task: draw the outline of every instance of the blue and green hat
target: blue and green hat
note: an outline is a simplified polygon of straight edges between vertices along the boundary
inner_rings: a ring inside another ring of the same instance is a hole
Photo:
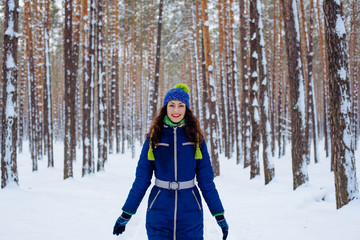
[[[189,101],[190,99],[188,86],[185,84],[176,84],[174,88],[169,90],[165,96],[163,104],[165,107],[167,103],[172,100],[177,100],[185,103],[189,110],[190,108]],[[148,156],[148,160],[153,161],[155,160],[155,157],[153,151],[152,143],[153,131],[150,135],[149,144]],[[198,160],[202,159],[202,154],[200,149],[199,134],[197,136],[196,144],[195,159],[199,159]]]
[[[177,84],[174,88],[169,90],[166,94],[164,98],[163,106],[167,106],[166,105],[169,101],[176,100],[180,101],[185,103],[188,108],[190,109],[190,105],[189,102],[190,98],[189,93],[189,89],[187,85],[185,84]]]

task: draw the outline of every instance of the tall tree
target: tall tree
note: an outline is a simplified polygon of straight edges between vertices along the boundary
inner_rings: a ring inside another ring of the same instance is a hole
[[[164,0],[160,0],[159,5],[159,14],[158,21],[157,40],[156,49],[155,70],[155,77],[154,86],[150,86],[150,96],[149,101],[150,99],[149,108],[150,106],[151,119],[154,119],[157,113],[158,97],[159,88],[160,66],[161,41],[162,25],[163,2],[163,1]]]
[[[353,0],[351,4],[351,15],[352,15],[351,19],[349,47],[349,59],[350,75],[352,103],[352,128],[355,150],[356,150],[358,139],[359,129],[358,131],[359,113],[359,107],[358,103],[359,95],[358,97],[359,92],[358,88],[359,82],[358,84],[359,66],[359,57],[358,34],[358,29],[359,27],[357,23],[358,20],[359,8],[357,5],[358,4],[356,0]]]
[[[65,83],[64,87],[65,91],[64,95],[65,109],[65,124],[64,147],[64,179],[66,179],[73,176],[73,162],[76,156],[74,154],[76,151],[75,143],[76,145],[75,122],[75,96],[73,93],[77,83],[73,82],[73,69],[74,71],[72,53],[73,53],[72,44],[72,0],[65,0],[64,5],[65,10],[64,33],[64,61],[65,65],[64,72]]]
[[[116,146],[116,153],[120,153],[120,99],[120,85],[119,80],[120,82],[119,73],[120,68],[119,59],[120,48],[119,23],[119,4],[118,0],[116,0],[115,3],[115,21],[114,25],[115,29],[115,37],[113,53],[113,65],[115,68],[113,70],[115,74],[114,79],[115,77],[115,103],[114,101],[115,107],[115,115],[116,115],[114,124],[115,124]]]
[[[83,60],[84,64],[83,75],[83,122],[82,131],[83,153],[83,159],[82,176],[93,173],[95,171],[94,162],[94,139],[93,141],[94,133],[94,86],[95,58],[95,19],[96,11],[95,0],[91,0],[90,5],[90,17],[87,11],[87,0],[83,0],[82,4],[83,8],[83,14],[82,12],[83,20]]]
[[[323,120],[324,142],[324,148],[326,153],[326,157],[328,157],[329,153],[329,149],[328,142],[329,142],[328,135],[328,109],[328,66],[326,58],[327,60],[326,46],[324,38],[323,25],[323,17],[321,16],[320,1],[321,0],[317,0],[317,9],[318,31],[319,45],[320,51],[321,63],[323,86],[324,87],[323,92]]]
[[[118,26],[118,19],[119,11],[118,13],[119,5],[117,1],[112,1],[112,3],[115,3],[114,9],[109,9],[111,14],[109,20],[110,32],[110,36],[111,40],[110,43],[111,65],[110,72],[109,89],[108,94],[109,102],[108,100],[109,106],[109,129],[108,127],[109,133],[109,154],[113,154],[113,145],[115,136],[116,118],[116,107],[115,103],[116,99],[116,84],[118,81],[118,77],[119,72],[116,68],[116,63],[118,60],[118,55],[117,57],[118,50],[116,50],[116,46],[118,43],[116,42],[118,31],[116,30]]]
[[[48,167],[54,167],[53,150],[53,132],[52,113],[52,109],[51,86],[51,75],[50,68],[51,70],[50,57],[50,47],[49,45],[50,41],[49,37],[50,23],[50,0],[45,0],[44,31],[45,36],[44,40],[45,42],[44,46],[45,50],[44,52],[45,56],[44,55],[45,63],[45,71],[43,84],[44,92],[44,147],[47,154],[48,162]]]
[[[329,68],[330,116],[331,138],[333,142],[331,151],[332,161],[334,165],[335,186],[337,209],[345,205],[358,196],[358,189],[355,165],[354,147],[351,135],[351,105],[347,50],[346,33],[344,21],[343,2],[340,0],[328,0],[323,3],[325,18],[325,29]]]
[[[226,101],[227,100],[227,88],[228,82],[227,82],[226,55],[226,38],[225,27],[226,17],[224,14],[226,13],[225,6],[225,0],[218,0],[218,5],[219,39],[219,73],[220,93],[221,91],[220,98],[220,102],[219,107],[220,111],[220,115],[222,139],[224,142],[222,148],[226,149],[225,150],[225,156],[228,157],[230,156],[230,143],[229,145],[230,140],[228,136],[229,121],[227,111],[229,107]]]
[[[32,163],[32,170],[35,171],[38,169],[37,161],[38,161],[36,146],[38,142],[37,138],[36,123],[36,117],[38,110],[36,104],[36,94],[35,71],[35,67],[33,45],[33,34],[31,24],[31,14],[32,16],[31,7],[31,0],[25,0],[24,3],[25,8],[24,11],[24,20],[29,26],[26,32],[26,51],[25,49],[26,55],[26,63],[27,61],[26,70],[26,76],[28,84],[28,92],[29,112],[29,116],[28,133],[30,141],[30,148]]]
[[[206,115],[208,116],[206,120],[209,122],[209,131],[210,135],[209,135],[211,150],[211,154],[212,164],[215,176],[220,175],[220,169],[218,157],[218,143],[217,128],[216,99],[217,101],[216,95],[215,82],[213,78],[213,72],[212,74],[213,69],[211,55],[210,35],[209,31],[208,16],[208,7],[207,0],[201,0],[202,16],[202,24],[204,51],[206,74],[207,89],[209,105],[209,113]]]
[[[80,33],[81,11],[81,0],[74,0],[73,3],[72,23],[73,51],[72,55],[73,63],[73,76],[72,74],[73,80],[71,81],[75,82],[75,104],[74,102],[75,108],[75,129],[76,133],[75,138],[75,145],[80,139],[82,125],[81,122],[80,99],[80,81],[78,81],[79,64],[80,44]]]
[[[103,42],[103,26],[104,22],[103,5],[103,0],[97,0],[97,12],[98,10],[97,19],[97,78],[97,85],[98,107],[97,111],[98,113],[97,127],[98,147],[98,152],[97,171],[104,171],[104,164],[107,159],[107,150],[106,127],[107,122],[106,117],[106,93],[105,80],[106,82],[105,75],[105,64]]]
[[[246,24],[247,22],[245,16],[245,0],[240,0],[239,4],[240,8],[240,58],[241,74],[242,90],[241,113],[242,133],[241,131],[242,137],[243,150],[244,160],[244,167],[248,167],[250,164],[250,138],[249,134],[250,122],[249,116],[248,85],[248,70],[247,66],[248,62],[247,57],[247,39]]]
[[[43,24],[44,26],[43,15],[44,11],[43,10],[43,0],[32,0],[33,15],[32,24],[33,29],[34,59],[35,63],[34,68],[35,72],[34,74],[35,88],[35,92],[32,93],[36,95],[35,96],[36,107],[37,109],[35,113],[35,126],[36,136],[34,145],[36,153],[37,160],[43,160],[43,120],[44,116],[43,99],[43,84],[44,68],[45,64],[44,59],[44,33]]]
[[[258,55],[258,67],[260,88],[259,89],[259,95],[260,117],[260,130],[263,148],[263,152],[262,154],[263,158],[264,172],[265,184],[268,184],[275,176],[275,169],[271,154],[271,145],[270,147],[271,137],[268,104],[269,103],[268,94],[268,86],[267,65],[265,53],[265,43],[263,31],[263,25],[261,8],[261,4],[260,0],[256,0],[256,10],[257,14],[254,16],[259,18],[254,22],[258,22],[256,30],[256,35],[258,36],[256,39],[258,47],[257,51]]]
[[[250,0],[250,37],[251,35],[250,44],[250,49],[251,53],[250,62],[250,67],[249,90],[249,104],[251,124],[251,137],[250,160],[250,164],[251,168],[250,173],[250,178],[253,178],[260,174],[259,148],[260,138],[260,116],[259,109],[258,92],[259,88],[258,79],[259,74],[258,71],[258,53],[259,45],[260,41],[258,40],[259,36],[257,31],[258,27],[259,14],[257,10],[257,0]]]
[[[292,159],[293,183],[293,189],[295,189],[308,181],[307,165],[306,160],[306,154],[303,147],[304,141],[305,116],[304,81],[302,72],[300,44],[299,29],[296,0],[287,1],[281,0],[285,29],[285,35],[288,66],[290,86],[291,129]]]
[[[232,101],[234,104],[233,108],[234,114],[234,125],[233,123],[234,131],[234,138],[236,157],[236,163],[240,162],[241,158],[241,134],[240,105],[239,90],[238,70],[237,65],[238,65],[236,53],[237,52],[236,47],[236,37],[234,19],[234,15],[235,3],[231,0],[230,3],[230,13],[231,22],[230,20],[231,32],[231,58],[232,65],[231,63],[232,85]]]
[[[17,153],[17,95],[17,73],[18,75],[17,58],[18,32],[18,10],[19,4],[18,0],[6,0],[4,33],[3,60],[3,72],[2,76],[3,88],[2,128],[1,147],[1,188],[4,188],[12,182],[18,184],[17,161],[16,163]]]
[[[156,31],[155,22],[155,7],[154,0],[151,0],[151,3],[149,13],[149,18],[150,26],[149,24],[148,43],[148,50],[149,48],[148,57],[148,64],[147,62],[148,70],[147,68],[148,75],[147,79],[148,91],[148,103],[147,114],[148,116],[146,121],[147,125],[146,129],[148,129],[153,119],[153,107],[154,103],[153,103],[155,95],[154,91],[155,79],[155,61],[156,55],[155,34],[155,29]]]

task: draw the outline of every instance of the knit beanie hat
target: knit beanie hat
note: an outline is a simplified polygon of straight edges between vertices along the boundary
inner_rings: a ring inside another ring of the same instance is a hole
[[[166,106],[167,103],[172,100],[177,100],[185,103],[188,108],[190,109],[189,101],[190,99],[189,93],[189,89],[187,85],[185,84],[177,84],[174,88],[169,90],[166,94],[164,99],[163,106]]]

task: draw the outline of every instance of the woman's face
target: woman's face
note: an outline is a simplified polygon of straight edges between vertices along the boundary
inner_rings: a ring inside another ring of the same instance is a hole
[[[186,109],[186,104],[183,102],[176,100],[172,100],[167,103],[167,115],[170,120],[174,123],[178,123],[185,117]]]

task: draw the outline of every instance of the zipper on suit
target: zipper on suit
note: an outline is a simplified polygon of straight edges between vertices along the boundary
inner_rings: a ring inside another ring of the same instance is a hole
[[[159,189],[156,195],[150,205],[148,209],[148,211],[151,209],[154,203],[158,196],[161,191],[161,189]]]
[[[200,211],[202,211],[200,203],[198,200],[198,199],[195,194],[194,190],[192,190],[192,192],[197,203]]]
[[[174,174],[175,178],[175,182],[177,182],[177,135],[176,133],[177,127],[174,127],[174,169],[175,173]],[[178,196],[178,190],[175,190],[175,199],[174,216],[174,227],[173,236],[173,240],[176,240],[176,229],[177,225],[176,224],[177,218],[177,214]]]

